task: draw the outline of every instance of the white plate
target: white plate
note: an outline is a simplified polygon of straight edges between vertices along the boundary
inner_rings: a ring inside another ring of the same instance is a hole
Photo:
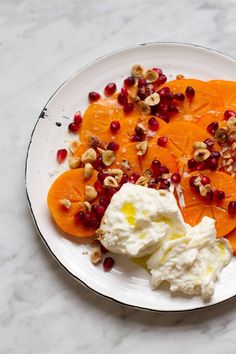
[[[56,151],[66,145],[66,139],[68,121],[66,117],[72,118],[75,111],[80,110],[84,111],[88,104],[87,99],[88,92],[93,90],[101,92],[107,82],[114,81],[120,85],[124,77],[129,75],[129,70],[133,63],[139,63],[147,67],[157,66],[163,69],[170,80],[178,74],[205,80],[216,79],[236,80],[236,61],[224,55],[205,48],[183,44],[173,43],[151,43],[118,51],[97,60],[83,68],[61,86],[47,103],[38,120],[32,135],[26,163],[26,175],[27,193],[32,214],[38,230],[50,251],[65,269],[78,280],[91,289],[102,295],[125,304],[143,309],[163,311],[182,311],[205,307],[222,302],[236,295],[236,260],[232,261],[228,267],[223,270],[220,280],[216,285],[214,296],[210,302],[204,303],[200,297],[189,298],[178,296],[172,296],[164,289],[152,291],[149,286],[149,275],[143,269],[120,257],[115,257],[116,265],[110,273],[105,273],[100,266],[95,267],[90,263],[88,255],[84,254],[87,249],[85,245],[76,244],[63,237],[59,230],[54,226],[47,209],[46,200],[48,189],[57,176],[67,166],[61,166],[59,170],[55,161]],[[62,123],[61,127],[56,126],[56,122]]]

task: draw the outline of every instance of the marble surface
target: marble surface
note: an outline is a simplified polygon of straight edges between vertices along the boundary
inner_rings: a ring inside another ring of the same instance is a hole
[[[139,354],[155,350],[159,353],[193,354],[201,352],[211,354],[235,354],[236,299],[220,306],[199,312],[172,314],[162,314],[137,311],[106,300],[92,293],[78,284],[67,275],[50,256],[37,234],[30,216],[25,195],[24,176],[24,163],[30,135],[38,115],[48,98],[63,81],[81,66],[99,56],[118,48],[143,42],[158,41],[177,41],[193,43],[214,48],[236,57],[235,37],[236,33],[235,13],[236,9],[236,0],[182,0],[176,1],[142,0],[98,0],[71,0],[67,2],[60,0],[43,1],[31,0],[0,0],[0,65],[1,169],[1,197],[0,214],[1,226],[0,249],[0,334],[0,354],[84,353],[89,354],[100,352],[105,354],[134,353]]]

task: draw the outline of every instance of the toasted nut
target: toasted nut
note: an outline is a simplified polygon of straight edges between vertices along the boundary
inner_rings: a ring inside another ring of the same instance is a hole
[[[226,168],[226,171],[229,173],[233,172],[234,168],[233,169],[233,165],[230,165],[230,166]]]
[[[177,76],[176,74],[176,79],[179,80],[186,78],[183,76],[185,75],[179,74]]]
[[[232,165],[234,161],[233,160],[232,158],[231,158],[227,160],[226,165],[227,166],[228,166]]]
[[[101,155],[102,153],[106,150],[98,147],[97,150]]]
[[[199,176],[195,179],[194,184],[194,185],[200,187],[201,185],[201,177]]]
[[[136,145],[136,149],[138,150],[137,153],[138,156],[142,156],[145,155],[148,149],[148,141],[146,140],[141,142],[137,144]]]
[[[210,151],[206,149],[199,149],[194,152],[194,157],[195,161],[200,162],[205,161],[210,155]]]
[[[69,210],[71,207],[71,201],[68,199],[63,199],[59,200],[59,203],[67,209]]]
[[[205,149],[207,148],[207,144],[206,144],[203,142],[201,142],[197,141],[193,143],[192,147],[194,151],[200,149]]]
[[[91,163],[95,161],[96,159],[96,151],[92,148],[90,148],[84,152],[81,157],[81,161],[84,163]]]
[[[162,196],[165,196],[167,193],[167,191],[165,190],[159,190],[159,194]]]
[[[228,140],[231,144],[232,143],[236,141],[236,130],[233,130],[229,132],[228,136]]]
[[[102,153],[102,160],[105,165],[105,166],[109,166],[113,163],[115,162],[116,158],[116,157],[115,153],[111,150],[107,150]]]
[[[87,139],[89,140],[89,144],[90,148],[96,149],[100,144],[99,138],[95,136],[91,136]]]
[[[86,210],[91,211],[91,204],[88,202],[84,202],[83,204],[86,209]]]
[[[224,159],[228,159],[232,157],[232,155],[229,149],[225,150],[222,154],[222,156]]]
[[[122,160],[121,165],[125,170],[130,170],[131,168],[130,164],[128,160]]]
[[[93,167],[91,163],[85,163],[84,172],[84,178],[87,179],[91,177],[93,173]]]
[[[156,92],[152,94],[147,97],[144,102],[150,106],[154,106],[158,104],[160,101],[160,97],[158,93]]]
[[[70,157],[68,160],[69,167],[72,169],[74,169],[79,168],[81,160],[80,157]]]
[[[146,70],[144,74],[144,78],[147,82],[148,83],[152,83],[156,81],[158,79],[159,75],[157,72],[151,69],[147,70]]]
[[[108,176],[104,179],[103,184],[105,188],[107,188],[114,187],[112,188],[117,188],[119,186],[117,181],[114,177],[110,176]]]
[[[86,186],[85,189],[85,200],[89,202],[93,200],[97,197],[97,192],[95,188],[91,186]]]
[[[114,176],[114,177],[118,183],[120,182],[123,175],[123,171],[120,169],[109,169],[108,172],[110,175]]]
[[[145,177],[149,179],[152,177],[152,171],[150,169],[146,169],[143,173],[144,177]]]
[[[227,121],[227,125],[229,129],[233,129],[236,128],[236,117],[230,117]]]
[[[74,154],[78,148],[81,143],[77,141],[72,141],[70,144],[70,150],[72,154]]]
[[[145,70],[144,67],[138,64],[134,64],[131,69],[131,72],[132,76],[139,78],[142,78],[144,74]]]
[[[231,146],[231,148],[232,150],[236,150],[236,142],[234,142]]]
[[[206,186],[201,185],[199,188],[200,195],[204,197],[205,197],[210,189],[210,186],[204,185]]]
[[[97,229],[95,232],[95,234],[97,238],[97,240],[102,240],[104,237],[104,231],[101,229]]]
[[[143,186],[147,186],[149,181],[148,178],[147,178],[143,176],[139,177],[139,178],[136,182],[135,184],[138,185]]]
[[[228,140],[228,135],[225,129],[222,128],[217,130],[216,131],[214,135],[214,136],[217,140],[218,142],[222,143],[226,143]]]
[[[140,98],[136,95],[130,95],[130,99],[132,103],[137,104],[140,100]]]
[[[102,259],[102,254],[101,250],[99,246],[95,247],[97,248],[94,247],[91,252],[90,259],[91,263],[93,263],[95,265],[99,263]]]
[[[142,123],[138,123],[136,126],[135,130],[139,130],[137,131],[141,134],[145,134],[146,133],[146,129],[144,125]]]
[[[172,176],[171,175],[170,173],[164,173],[164,175],[163,173],[161,177],[164,179],[168,179]]]
[[[137,109],[141,112],[142,112],[148,115],[149,114],[151,113],[151,109],[149,105],[143,101],[139,101],[137,105]]]

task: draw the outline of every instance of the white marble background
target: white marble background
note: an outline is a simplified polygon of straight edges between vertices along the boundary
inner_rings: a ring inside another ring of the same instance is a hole
[[[177,41],[193,43],[214,48],[236,57],[235,39],[236,35],[236,0],[136,0],[76,0],[0,0],[0,100],[1,192],[0,215],[1,225],[0,250],[0,354],[31,354],[112,353],[142,354],[150,352],[184,354],[234,354],[236,350],[235,328],[236,324],[236,299],[218,307],[199,312],[167,315],[137,311],[105,300],[85,289],[70,278],[51,257],[38,237],[28,210],[24,186],[24,165],[27,147],[36,118],[47,99],[64,80],[81,66],[99,56],[121,47],[149,41]]]

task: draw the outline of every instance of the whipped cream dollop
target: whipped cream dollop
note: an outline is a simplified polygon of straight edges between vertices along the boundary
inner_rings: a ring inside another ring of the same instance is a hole
[[[201,295],[206,301],[213,295],[215,282],[218,278],[221,271],[230,261],[232,257],[231,247],[226,239],[216,239],[215,220],[205,216],[200,223],[194,227],[185,223],[173,193],[168,191],[161,191],[128,183],[126,183],[112,198],[103,218],[100,229],[102,236],[101,242],[109,251],[134,257],[150,256],[147,261],[147,266],[151,274],[151,285],[153,289],[158,288],[163,281],[167,281],[172,292],[179,291],[188,295]]]

